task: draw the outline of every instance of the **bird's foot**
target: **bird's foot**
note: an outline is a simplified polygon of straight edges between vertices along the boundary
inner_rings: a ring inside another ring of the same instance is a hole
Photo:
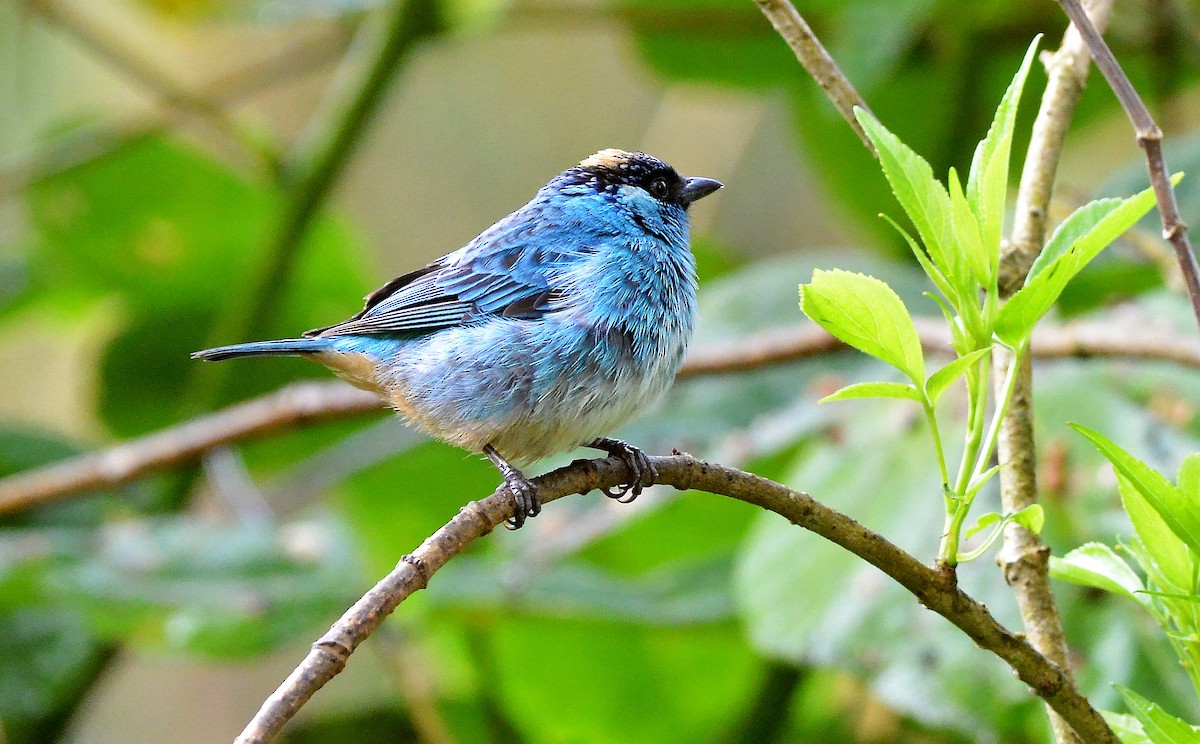
[[[607,497],[622,503],[630,503],[638,497],[644,489],[657,483],[658,473],[643,450],[618,439],[603,437],[590,442],[587,447],[601,450],[623,461],[630,470],[632,477],[629,483],[620,485],[613,489],[598,489]]]
[[[486,445],[483,451],[501,473],[514,501],[514,516],[505,522],[505,527],[511,530],[519,529],[525,522],[527,518],[534,517],[540,513],[542,506],[538,489],[521,471],[506,461],[491,445]]]

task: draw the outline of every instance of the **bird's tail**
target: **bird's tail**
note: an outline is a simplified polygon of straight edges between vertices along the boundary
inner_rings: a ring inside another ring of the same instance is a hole
[[[209,361],[220,361],[234,358],[256,356],[301,356],[326,350],[332,346],[328,338],[299,338],[254,342],[218,347],[195,352],[191,354],[191,358]]]

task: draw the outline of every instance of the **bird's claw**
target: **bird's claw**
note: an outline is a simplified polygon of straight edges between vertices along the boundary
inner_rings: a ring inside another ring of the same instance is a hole
[[[511,473],[504,474],[506,484],[514,499],[514,516],[505,522],[506,529],[515,530],[523,526],[527,518],[537,516],[540,512],[542,506],[537,486],[527,479],[518,471],[514,469]]]
[[[590,446],[602,450],[624,462],[632,476],[630,482],[611,489],[598,489],[607,497],[623,504],[633,502],[644,490],[657,482],[658,475],[657,471],[644,451],[621,440],[605,438],[595,440]]]
[[[542,505],[537,486],[524,476],[522,472],[507,461],[489,444],[482,449],[484,453],[501,473],[514,502],[514,515],[505,522],[506,529],[514,530],[519,529],[525,522],[527,518],[536,516],[540,513]]]

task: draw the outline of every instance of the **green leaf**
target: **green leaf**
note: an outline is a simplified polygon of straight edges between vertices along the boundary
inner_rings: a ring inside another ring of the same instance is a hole
[[[1190,499],[1200,499],[1200,453],[1192,453],[1185,458],[1181,464],[1177,478],[1177,487]]]
[[[996,280],[989,254],[998,254],[999,244],[985,243],[982,238],[980,226],[977,217],[964,193],[956,169],[950,168],[948,179],[948,185],[951,207],[951,220],[953,236],[959,250],[962,254],[973,277],[979,285],[986,288],[992,286]]]
[[[1134,224],[1155,205],[1153,189],[1148,189],[1124,201],[1116,208],[1100,217],[1099,211],[1087,213],[1101,218],[1090,229],[1082,232],[1070,246],[1034,276],[1001,308],[996,321],[996,335],[1008,345],[1019,346],[1028,338],[1036,324],[1055,302],[1069,281],[1109,244]]]
[[[887,129],[869,112],[856,107],[855,115],[878,152],[881,165],[894,194],[917,229],[933,263],[955,291],[949,297],[957,307],[976,300],[968,288],[969,271],[959,257],[954,242],[950,195],[935,177],[929,163]]]
[[[1137,574],[1108,546],[1101,543],[1093,542],[1080,546],[1061,558],[1051,556],[1049,569],[1051,577],[1084,586],[1097,588],[1127,597],[1146,607],[1149,601],[1142,593],[1144,586]]]
[[[921,402],[923,398],[921,393],[912,385],[907,383],[887,382],[865,382],[854,384],[844,387],[832,394],[820,399],[818,403],[823,403],[841,400],[845,400],[869,398],[894,398],[907,399]]]
[[[924,361],[919,338],[909,312],[895,292],[883,282],[872,277],[835,269],[831,271],[815,270],[811,283],[801,286],[801,309],[817,324],[852,347],[891,364],[920,386],[924,383]]]
[[[1150,701],[1122,685],[1114,685],[1125,701],[1126,705],[1142,725],[1145,733],[1153,744],[1195,744],[1200,738],[1200,731],[1195,727],[1168,713],[1157,704]]]
[[[1159,586],[1180,591],[1188,589],[1192,583],[1193,567],[1193,557],[1187,546],[1171,529],[1158,513],[1127,478],[1118,474],[1118,488],[1122,503],[1135,531],[1136,545],[1141,549],[1134,553],[1150,581]],[[1195,499],[1185,493],[1184,498]]]
[[[1118,474],[1126,479],[1162,518],[1172,532],[1195,552],[1200,553],[1200,502],[1187,497],[1159,473],[1130,455],[1114,443],[1097,432],[1077,424],[1070,424],[1074,429],[1094,444],[1111,463]]]
[[[890,224],[903,238],[925,273],[945,298],[953,298],[957,295],[940,270],[931,262],[930,258],[905,229],[889,216],[885,214],[878,215]],[[940,304],[947,316],[948,323],[953,323],[953,314],[945,304],[944,300],[935,296],[929,295]]]
[[[1039,504],[1034,503],[1025,507],[1010,516],[1010,520],[1015,523],[1023,526],[1031,532],[1039,535],[1044,525],[1045,517],[1043,507]]]
[[[936,403],[941,395],[975,363],[990,352],[990,347],[976,350],[964,356],[959,357],[931,375],[925,384],[925,392],[932,405]]]
[[[1106,722],[1113,730],[1122,744],[1153,744],[1145,734],[1141,723],[1133,716],[1101,710],[1100,711]]]
[[[1170,599],[1174,599],[1194,603],[1200,603],[1200,595],[1192,594],[1187,594],[1175,592],[1168,592],[1149,590],[1143,590],[1142,593],[1149,596]]]
[[[1030,44],[1018,70],[1001,100],[988,133],[976,149],[968,177],[967,197],[977,216],[983,245],[988,251],[990,263],[989,276],[996,276],[1008,179],[1010,152],[1019,100],[1041,36],[1039,34]]]
[[[1003,519],[1002,515],[996,512],[989,512],[982,515],[976,520],[975,524],[966,530],[966,537],[970,538],[977,534],[988,527],[997,523]]]
[[[1032,265],[1026,280],[1027,282],[1060,257],[1080,238],[1121,205],[1123,200],[1119,198],[1105,198],[1093,201],[1078,208],[1059,224]]]
[[[742,702],[753,697],[761,663],[755,655],[747,652],[740,627],[732,622],[653,627],[600,620],[513,613],[498,613],[487,626],[475,619],[474,623],[490,630],[484,645],[489,664],[494,665],[492,695],[505,716],[520,731],[507,740],[538,742],[644,742],[651,744],[706,740],[738,716]],[[529,701],[549,690],[559,691],[555,706],[529,706]],[[626,684],[631,677],[640,680],[638,685]]]

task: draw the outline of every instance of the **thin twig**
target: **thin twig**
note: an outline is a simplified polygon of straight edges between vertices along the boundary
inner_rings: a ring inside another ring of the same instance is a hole
[[[1037,652],[1024,638],[1002,627],[984,606],[958,588],[951,575],[925,565],[878,534],[803,493],[751,474],[696,459],[688,455],[651,458],[662,484],[731,497],[767,509],[839,545],[880,569],[910,592],[923,605],[949,620],[979,645],[1007,662],[1022,681],[1075,728],[1084,740],[1101,744],[1115,744],[1118,739],[1060,668]],[[351,654],[405,598],[427,585],[434,573],[478,538],[483,537],[512,516],[512,498],[503,487],[485,499],[468,503],[458,514],[397,565],[396,569],[374,586],[315,643],[306,657],[270,697],[236,740],[237,744],[263,744],[273,739],[315,692],[344,668]],[[623,462],[611,459],[579,461],[535,479],[544,502],[625,482],[630,476]]]
[[[24,0],[26,6],[45,20],[72,35],[85,47],[116,69],[174,107],[186,110],[203,117],[258,159],[264,156],[260,146],[252,143],[244,134],[244,130],[224,108],[205,96],[196,93],[167,75],[155,61],[143,57],[122,38],[87,18],[70,4],[55,0]]]
[[[1200,271],[1187,234],[1187,227],[1180,216],[1175,193],[1162,151],[1162,132],[1097,29],[1091,22],[1078,0],[1057,0],[1082,35],[1098,68],[1108,82],[1134,126],[1138,144],[1145,153],[1150,180],[1155,193],[1162,222],[1164,238],[1172,244],[1189,293],[1197,323],[1200,324]]]
[[[869,107],[789,0],[755,0],[755,2],[796,56],[799,62],[816,82],[870,152],[875,153],[874,147],[859,124],[853,112],[855,106],[869,111]]]
[[[385,406],[375,395],[332,381],[300,383],[116,446],[16,474],[0,480],[0,516],[96,490],[119,486],[152,473],[195,462],[212,449],[271,435],[302,425],[381,413]],[[1033,340],[1032,355],[1044,359],[1080,358],[1118,358],[1166,362],[1200,370],[1200,341],[1145,334],[1114,333],[1110,324],[1081,324],[1067,327],[1039,327]],[[709,346],[691,353],[679,373],[678,379],[743,372],[841,351],[847,347],[817,327],[809,325],[757,334],[736,342]],[[917,317],[917,325],[923,346],[930,352],[951,354],[949,335],[940,319]]]
[[[1007,298],[1022,285],[1045,240],[1046,220],[1066,133],[1083,90],[1090,65],[1088,48],[1073,24],[1067,30],[1057,53],[1043,56],[1049,78],[1036,119],[1022,173],[1012,239],[1001,249],[1000,296]],[[1048,576],[1049,550],[1037,534],[1012,522],[1005,529],[1004,544],[996,559],[1015,596],[1028,640],[1043,655],[1071,675],[1067,642]],[[1001,424],[997,452],[1000,469],[1001,502],[1005,513],[1015,513],[1038,501],[1032,403],[1032,363],[1027,355],[1015,371],[1012,351],[998,344],[994,350],[993,378],[998,400],[1008,374],[1015,373],[1015,383]],[[1053,708],[1047,712],[1057,744],[1080,744],[1081,738]],[[1098,26],[1106,27],[1113,0],[1091,0],[1089,12]]]
[[[174,107],[169,100],[157,110],[122,120],[86,128],[68,135],[63,142],[55,144],[49,151],[6,164],[0,174],[0,198],[22,191],[30,185],[112,152],[132,142],[181,123],[195,114],[194,110]],[[346,35],[342,33],[324,33],[317,37],[302,39],[265,59],[255,61],[240,69],[219,75],[196,87],[198,94],[224,108],[232,107],[261,92],[296,78],[316,72],[345,51]]]

